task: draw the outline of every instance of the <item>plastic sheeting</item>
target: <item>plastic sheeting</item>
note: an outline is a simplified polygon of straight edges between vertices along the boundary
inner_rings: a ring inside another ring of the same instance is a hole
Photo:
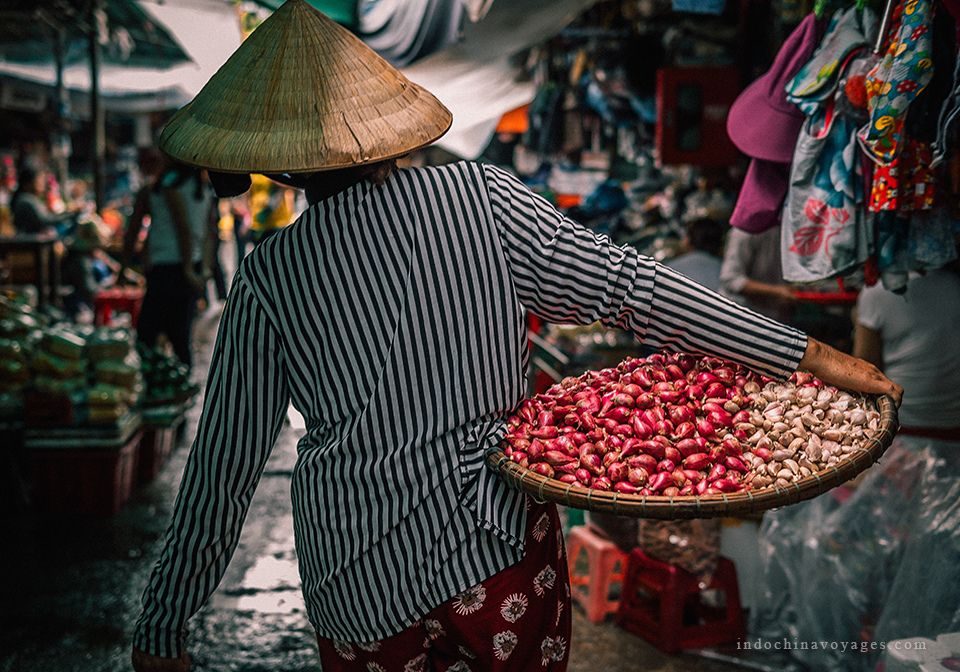
[[[848,642],[847,650],[820,647],[794,650],[794,655],[813,669],[873,670],[881,650],[850,652],[852,642],[884,642],[907,637],[935,637],[941,633],[960,630],[960,443],[900,436],[879,464],[870,469],[846,500],[839,489],[809,502],[768,513],[760,530],[762,573],[757,607],[751,615],[750,636],[781,641],[784,637],[801,642]]]

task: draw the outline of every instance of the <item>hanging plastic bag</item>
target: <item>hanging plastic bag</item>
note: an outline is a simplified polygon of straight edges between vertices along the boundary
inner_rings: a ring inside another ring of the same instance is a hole
[[[766,513],[760,530],[761,590],[750,620],[750,636],[775,640],[785,637],[808,645],[790,653],[813,670],[873,671],[884,641],[917,636],[935,638],[938,634],[960,630],[960,443],[901,436],[845,499],[840,489],[812,501]],[[830,646],[830,642],[846,643],[846,648]],[[827,646],[809,646],[826,641]]]

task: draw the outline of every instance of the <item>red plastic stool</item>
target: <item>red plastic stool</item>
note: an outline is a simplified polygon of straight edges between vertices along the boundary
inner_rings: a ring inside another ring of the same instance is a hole
[[[114,312],[128,312],[131,316],[131,326],[136,327],[144,295],[144,290],[137,287],[118,287],[100,291],[94,300],[95,325],[100,326],[109,326]]]
[[[698,578],[683,569],[649,558],[639,549],[634,549],[629,556],[618,618],[621,627],[647,640],[665,652],[672,653],[685,649],[697,649],[742,640],[746,635],[738,587],[735,567],[729,559],[720,557],[710,584],[701,590]],[[703,603],[702,593],[707,590],[717,590],[724,592],[725,602],[724,607],[713,607]]]
[[[567,537],[567,557],[571,588],[571,597],[585,609],[587,618],[593,623],[602,622],[607,614],[616,612],[619,606],[619,600],[609,598],[611,587],[616,583],[623,584],[627,555],[612,542],[598,535],[586,525],[571,528]],[[587,553],[588,570],[586,574],[577,572],[577,564],[582,551]]]

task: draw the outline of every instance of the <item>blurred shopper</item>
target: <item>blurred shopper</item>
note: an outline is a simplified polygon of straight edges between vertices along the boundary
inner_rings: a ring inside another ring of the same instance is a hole
[[[67,243],[67,255],[63,262],[63,277],[66,284],[72,287],[73,292],[66,303],[67,311],[75,317],[83,312],[92,313],[95,296],[111,273],[110,265],[112,261],[103,251],[103,232],[96,219],[89,216],[78,224],[74,234]]]
[[[48,207],[44,198],[47,181],[47,172],[29,165],[23,165],[18,174],[18,187],[11,201],[13,224],[17,232],[30,234],[51,233],[63,235],[71,230],[75,221],[75,211],[71,210],[61,213],[54,213]]]
[[[202,170],[171,163],[162,172],[154,185],[140,192],[125,235],[123,267],[129,265],[144,217],[150,216],[150,226],[146,240],[144,260],[146,291],[137,327],[139,339],[150,347],[154,347],[160,334],[164,334],[170,342],[177,357],[189,367],[192,363],[192,326],[198,302],[203,293],[211,264],[214,232],[210,224],[215,201]]]
[[[854,354],[875,364],[904,387],[904,402],[900,410],[901,433],[918,433],[922,435],[960,440],[960,343],[960,275],[953,269],[946,268],[912,275],[905,292],[901,295],[885,290],[881,284],[864,288],[858,299]]]
[[[722,290],[724,294],[760,313],[781,321],[788,321],[792,313],[791,307],[795,298],[790,286],[783,282],[780,245],[780,225],[758,233],[750,233],[733,227],[728,236],[720,276]]]
[[[698,283],[715,291],[720,290],[720,279],[723,251],[724,227],[713,219],[702,218],[691,221],[687,224],[684,244],[685,252],[667,263],[667,265]]]
[[[527,313],[560,323],[602,324],[628,329],[648,345],[722,356],[781,378],[802,366],[829,382],[865,391],[900,393],[874,368],[731,302],[627,247],[620,247],[576,224],[504,170],[472,162],[398,171],[394,159],[433,142],[449,129],[453,117],[434,96],[404,77],[350,33],[301,0],[289,0],[256,29],[197,96],[164,130],[160,145],[176,156],[229,172],[212,175],[223,197],[249,189],[249,173],[275,172],[304,188],[311,207],[293,224],[261,241],[236,274],[213,352],[203,410],[166,539],[145,593],[132,656],[137,671],[189,669],[183,633],[188,620],[214,592],[237,545],[251,499],[291,403],[307,418],[291,485],[298,556],[307,614],[316,632],[324,672],[414,671],[562,672],[566,669],[571,625],[570,590],[557,509],[510,487],[485,466],[485,456],[498,442],[510,413],[526,394]]]

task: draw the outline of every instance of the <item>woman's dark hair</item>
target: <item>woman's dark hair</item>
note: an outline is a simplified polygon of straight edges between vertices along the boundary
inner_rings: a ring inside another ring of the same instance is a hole
[[[722,257],[725,234],[725,226],[713,220],[706,218],[700,218],[687,223],[687,236],[690,247],[707,253],[717,257]]]
[[[370,164],[339,169],[319,172],[298,176],[303,187],[311,183],[354,183],[366,180],[378,185],[383,184],[396,169],[396,159],[391,159]]]
[[[353,185],[363,181],[368,181],[381,186],[396,169],[396,159],[391,159],[366,165],[358,166],[335,170],[318,172],[296,177],[300,178],[299,183],[287,182],[289,184],[305,190],[308,201],[313,202],[339,192]]]

